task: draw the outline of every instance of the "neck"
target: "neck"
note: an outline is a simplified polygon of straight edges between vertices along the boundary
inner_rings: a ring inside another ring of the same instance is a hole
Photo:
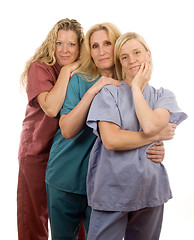
[[[113,77],[114,69],[115,68],[110,68],[112,69],[106,69],[100,70],[100,74],[103,76],[107,77],[111,77],[112,78]]]
[[[127,77],[126,76],[124,80],[131,88],[132,80],[134,79],[131,79]]]

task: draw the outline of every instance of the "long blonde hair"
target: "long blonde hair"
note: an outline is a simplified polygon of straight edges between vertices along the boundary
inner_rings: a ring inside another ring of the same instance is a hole
[[[94,62],[91,56],[91,50],[90,39],[93,33],[100,30],[104,30],[108,33],[111,43],[114,45],[116,41],[119,37],[121,35],[120,30],[113,24],[108,22],[104,22],[106,23],[97,24],[93,26],[87,31],[84,42],[80,57],[81,61],[81,66],[78,71],[84,74],[86,80],[91,81],[95,80],[99,74],[99,71]]]
[[[56,62],[55,52],[56,46],[56,42],[59,30],[72,30],[76,33],[78,38],[79,48],[80,49],[83,43],[84,37],[83,29],[80,23],[73,19],[69,19],[67,18],[59,21],[55,24],[48,34],[46,38],[40,46],[36,51],[34,55],[27,61],[24,70],[25,71],[21,74],[20,81],[22,87],[26,88],[28,80],[28,71],[31,64],[36,61],[39,61],[48,65],[53,66]]]
[[[150,51],[150,50],[146,42],[143,37],[142,37],[138,34],[134,32],[127,32],[119,37],[116,42],[114,52],[114,57],[115,67],[116,73],[118,80],[123,80],[125,78],[125,74],[122,70],[122,68],[119,57],[120,52],[122,47],[128,40],[135,39],[139,41],[144,47],[147,50],[145,51]],[[151,66],[152,70],[153,68],[152,57],[150,62]]]

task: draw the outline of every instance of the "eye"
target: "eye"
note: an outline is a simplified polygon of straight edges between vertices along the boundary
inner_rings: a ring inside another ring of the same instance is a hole
[[[77,44],[73,43],[69,43],[70,46],[75,46]]]
[[[97,44],[93,44],[92,47],[94,49],[96,49],[98,47]]]
[[[110,41],[108,41],[104,44],[107,46],[108,46],[112,45]]]
[[[139,55],[140,53],[140,51],[135,51],[135,55]]]
[[[59,40],[58,42],[57,40],[56,45],[61,45],[62,44]]]
[[[120,61],[126,60],[127,58],[127,56],[122,56],[121,58],[120,56]]]

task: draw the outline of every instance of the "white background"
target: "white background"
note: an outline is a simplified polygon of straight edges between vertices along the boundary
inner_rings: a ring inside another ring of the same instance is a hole
[[[85,32],[94,24],[106,21],[115,23],[123,33],[127,31],[135,31],[145,38],[152,52],[154,67],[151,84],[156,87],[162,86],[173,91],[181,108],[188,114],[189,118],[177,128],[175,138],[171,141],[165,142],[166,154],[164,163],[168,171],[174,198],[165,205],[165,212],[161,240],[177,240],[194,239],[194,188],[193,127],[194,120],[193,107],[193,82],[194,78],[193,69],[194,61],[193,0],[165,0],[161,1],[155,0],[139,0],[134,1],[126,0],[113,1],[105,0],[58,0],[54,1],[48,0],[35,0],[31,1],[25,0],[11,1],[7,0],[0,3],[0,57],[1,91],[0,98],[1,124],[0,128],[1,140],[1,151],[0,188],[1,194],[0,201],[1,235],[5,239],[17,240],[16,199],[18,165],[17,154],[22,123],[24,117],[26,104],[26,95],[19,92],[19,77],[23,70],[25,62],[33,55],[35,50],[42,42],[50,30],[57,21],[67,17],[77,19],[83,26]]]

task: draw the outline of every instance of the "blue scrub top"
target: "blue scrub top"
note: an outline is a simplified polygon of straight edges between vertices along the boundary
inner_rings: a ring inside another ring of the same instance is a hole
[[[73,138],[69,139],[64,138],[61,133],[61,129],[58,130],[54,138],[50,153],[50,154],[46,171],[46,183],[57,189],[69,192],[80,194],[86,194],[86,179],[88,166],[89,156],[96,137],[93,133],[92,129],[85,124],[79,134]],[[68,85],[65,102],[61,110],[60,115],[69,113],[80,101],[88,89],[98,80],[100,76],[95,80],[91,82],[85,80],[84,75],[80,74],[74,74],[70,81]]]
[[[146,158],[146,151],[152,144],[137,149],[126,151],[108,151],[104,146],[98,134],[97,121],[106,121],[115,123],[122,129],[134,131],[142,131],[135,113],[131,88],[122,80],[122,86],[118,87],[110,85],[103,88],[101,92],[96,95],[92,103],[87,120],[87,125],[92,128],[94,132],[98,137],[95,143],[90,156],[87,180],[87,189],[89,205],[95,210],[114,211],[133,211],[147,207],[153,207],[158,206],[168,201],[172,196],[167,173],[164,166],[160,163],[155,163]],[[151,109],[162,108],[168,109],[172,113],[170,121],[178,124],[188,116],[180,110],[176,102],[175,96],[171,91],[161,88],[157,90],[148,84],[143,93],[144,96]]]

